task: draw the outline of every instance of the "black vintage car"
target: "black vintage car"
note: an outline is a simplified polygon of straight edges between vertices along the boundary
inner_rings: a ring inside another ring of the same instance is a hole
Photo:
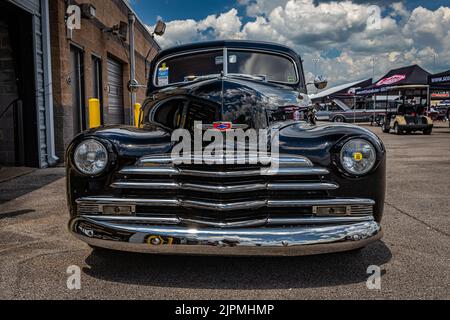
[[[239,255],[305,255],[356,250],[382,238],[381,224],[385,197],[386,151],[380,139],[368,130],[348,124],[315,125],[298,119],[288,119],[282,114],[288,109],[307,110],[309,103],[301,58],[292,49],[275,44],[234,41],[220,41],[181,46],[163,51],[155,59],[151,69],[148,91],[139,128],[128,126],[101,127],[87,131],[76,137],[67,150],[67,184],[71,233],[94,248],[162,254]],[[233,132],[247,133],[252,130],[262,133],[258,145],[266,148],[265,158],[259,156],[262,150],[252,153],[251,139],[244,136],[244,141],[221,142],[228,152],[205,153],[213,139],[197,140],[206,132],[218,139]],[[182,153],[183,162],[173,154],[180,144],[179,137],[187,133],[194,135],[194,142],[185,144],[193,149]],[[317,80],[316,87],[323,87],[323,83]]]

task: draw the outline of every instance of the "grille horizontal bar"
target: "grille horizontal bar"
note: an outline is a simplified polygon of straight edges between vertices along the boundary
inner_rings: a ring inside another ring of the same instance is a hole
[[[177,225],[184,224],[192,224],[224,228],[231,228],[259,226],[303,225],[321,225],[343,223],[356,223],[373,221],[374,220],[373,216],[340,216],[318,217],[311,216],[307,217],[292,217],[288,218],[280,217],[272,217],[264,219],[257,219],[245,221],[231,222],[220,222],[206,221],[194,219],[186,219],[174,217],[163,217],[159,216],[145,217],[124,217],[112,216],[90,215],[83,215],[85,218],[94,219],[98,221],[125,223],[147,224]]]
[[[324,191],[335,190],[340,187],[334,183],[312,183],[302,182],[298,183],[294,182],[290,183],[257,183],[251,184],[227,185],[220,185],[188,183],[164,182],[152,182],[130,181],[117,181],[110,186],[117,189],[133,189],[156,190],[176,190],[195,191],[211,193],[235,193],[242,192],[265,191]]]
[[[327,175],[330,173],[326,168],[307,167],[280,168],[275,170],[270,169],[252,170],[222,171],[213,171],[193,170],[170,167],[138,167],[132,166],[123,168],[119,173],[123,175],[144,175],[167,176],[184,176],[201,177],[224,178],[230,178],[262,176],[299,176],[322,175]]]
[[[318,206],[375,206],[375,201],[367,199],[355,199],[351,198],[306,200],[278,200],[256,201],[232,202],[221,203],[223,202],[186,200],[178,199],[144,199],[122,198],[98,197],[89,197],[76,200],[79,206],[90,204],[113,205],[133,205],[137,206],[174,207],[190,208],[219,211],[250,210],[256,210],[264,207],[271,208],[300,208]]]
[[[171,156],[147,156],[142,158],[138,161],[137,166],[160,165],[171,165],[174,163],[186,163],[186,159],[192,164],[218,164],[223,165],[230,164],[228,165],[241,164],[259,164],[263,159],[265,163],[276,163],[282,166],[305,167],[313,167],[312,162],[307,158],[302,156],[290,155],[268,156],[265,154],[253,155],[251,154],[247,156],[232,155],[230,158],[225,155],[221,157],[217,157],[199,156],[193,155],[187,158],[174,158]]]

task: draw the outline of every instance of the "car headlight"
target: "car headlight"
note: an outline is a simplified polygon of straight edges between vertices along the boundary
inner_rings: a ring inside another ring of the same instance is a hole
[[[346,143],[343,147],[341,151],[341,163],[343,167],[348,173],[359,176],[366,174],[372,170],[376,162],[376,158],[377,158],[375,149],[372,144],[367,141],[360,139],[355,139]]]
[[[79,171],[87,175],[97,175],[104,171],[107,165],[108,161],[108,153],[104,145],[97,141],[92,139],[81,142],[75,151],[74,158],[75,164]]]

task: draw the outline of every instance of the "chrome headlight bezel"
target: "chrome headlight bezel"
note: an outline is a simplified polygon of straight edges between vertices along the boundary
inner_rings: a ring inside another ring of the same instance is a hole
[[[359,138],[355,138],[346,142],[342,147],[340,153],[340,164],[347,174],[357,177],[363,176],[369,174],[374,168],[377,162],[377,152],[375,148],[372,143],[364,139]]]
[[[86,139],[79,143],[75,149],[73,156],[73,162],[77,170],[84,175],[91,176],[97,176],[103,173],[106,169],[108,165],[109,161],[109,154],[107,149],[104,144],[99,141],[95,139]],[[87,148],[89,150],[83,150],[83,148]],[[90,154],[90,159],[86,153]]]

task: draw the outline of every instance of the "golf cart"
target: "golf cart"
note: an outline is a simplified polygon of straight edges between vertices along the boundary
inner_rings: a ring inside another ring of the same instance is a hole
[[[434,125],[432,119],[424,115],[425,111],[425,107],[418,105],[407,104],[403,104],[398,107],[397,113],[388,113],[387,118],[384,125],[383,132],[386,133],[390,133],[392,129],[396,134],[401,135],[405,133],[408,134],[419,131],[421,131],[426,135],[431,135]]]

